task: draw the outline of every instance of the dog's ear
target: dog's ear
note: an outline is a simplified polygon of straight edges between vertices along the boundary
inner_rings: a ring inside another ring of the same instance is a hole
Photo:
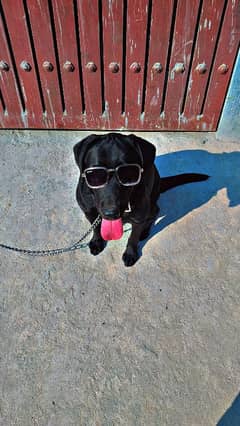
[[[139,150],[142,158],[143,168],[146,169],[151,166],[153,165],[155,158],[156,153],[156,149],[154,145],[144,139],[133,134],[129,135],[129,136],[136,146],[137,146],[138,152]]]
[[[73,148],[75,159],[76,162],[81,172],[82,172],[83,167],[83,163],[84,157],[86,153],[90,147],[99,137],[99,136],[95,134],[91,134],[76,144]]]

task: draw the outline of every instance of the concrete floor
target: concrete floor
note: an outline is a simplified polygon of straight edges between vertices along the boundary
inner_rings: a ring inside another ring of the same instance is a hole
[[[157,165],[163,176],[191,171],[212,175],[209,181],[179,187],[161,195],[161,217],[152,232],[152,236],[142,248],[142,256],[133,268],[124,267],[121,258],[129,233],[127,229],[122,240],[109,243],[104,252],[95,258],[90,255],[87,248],[68,254],[44,258],[35,258],[0,250],[0,426],[7,426],[214,426],[240,426],[240,303],[240,143],[217,141],[215,134],[173,133],[145,133],[144,137],[156,144],[158,154]],[[78,171],[73,158],[72,148],[87,132],[13,131],[0,131],[0,201],[1,211],[0,241],[26,248],[48,248],[67,245],[77,240],[89,225],[75,202],[75,189],[78,178]]]

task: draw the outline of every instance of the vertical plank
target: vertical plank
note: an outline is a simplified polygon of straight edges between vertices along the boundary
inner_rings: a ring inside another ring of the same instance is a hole
[[[80,77],[76,36],[74,10],[73,0],[52,0],[57,40],[60,68],[64,93],[65,109],[64,119],[70,118],[70,120],[75,119],[77,123],[77,117],[79,117],[83,110],[80,81]]]
[[[46,127],[56,128],[58,127],[62,127],[63,106],[61,100],[61,95],[60,91],[55,53],[50,15],[48,4],[48,1],[44,0],[27,0],[28,8],[36,53],[38,64],[42,90],[46,109],[45,114]]]
[[[160,114],[163,97],[164,83],[167,61],[167,57],[169,44],[171,21],[173,10],[173,0],[166,1],[164,0],[153,0],[152,7],[152,14],[150,38],[148,68],[146,89],[145,112],[145,119],[150,120],[157,120]]]
[[[202,126],[202,130],[204,130],[205,126],[204,122],[207,122],[209,130],[216,130],[220,116],[233,68],[234,63],[239,46],[240,38],[240,12],[239,1],[229,0],[227,6],[216,54],[208,90],[204,108],[203,111]]]
[[[83,75],[84,89],[85,105],[87,120],[93,123],[97,123],[97,118],[102,112],[101,70],[100,51],[99,22],[99,4],[98,0],[78,0],[78,14],[81,50],[82,59]]]
[[[224,4],[224,0],[212,0],[211,4],[208,0],[204,0],[200,19],[197,38],[189,81],[184,111],[184,117],[187,119],[182,121],[182,127],[187,129],[191,121],[196,120],[197,116],[200,114],[207,85],[208,78],[213,58],[214,50],[219,29],[220,21],[222,16]]]
[[[179,127],[180,120],[180,116],[187,78],[191,56],[191,54],[194,37],[196,27],[200,0],[194,0],[190,2],[187,0],[179,0],[177,5],[176,18],[172,44],[172,49],[169,67],[169,74],[167,84],[166,95],[164,108],[165,126],[174,130]]]
[[[103,1],[103,7],[102,11],[103,19],[103,34],[104,56],[104,71],[105,93],[105,113],[106,119],[109,124],[109,127],[118,127],[121,119],[122,97],[122,71],[123,27],[123,0],[112,0],[111,2]]]
[[[125,95],[125,127],[131,129],[136,128],[137,122],[140,118],[142,106],[143,84],[145,60],[146,40],[147,23],[148,13],[148,0],[131,0],[128,5],[127,18],[126,54],[126,72]]]
[[[9,68],[5,70],[0,68],[0,86],[1,94],[5,107],[5,112],[3,109],[0,116],[0,121],[1,127],[17,127],[21,128],[24,124],[23,115],[24,117],[24,112],[22,107],[13,66],[3,25],[2,16],[0,19],[0,61],[3,61]]]
[[[7,25],[12,47],[14,51],[14,55],[21,85],[25,104],[25,127],[42,127],[42,116],[43,112],[34,61],[33,58],[30,41],[28,33],[27,23],[22,0],[15,0],[14,5],[14,12],[13,14],[12,3],[6,0],[5,0],[3,4],[4,11]],[[28,65],[31,67],[29,71],[23,69],[23,63],[26,67]]]

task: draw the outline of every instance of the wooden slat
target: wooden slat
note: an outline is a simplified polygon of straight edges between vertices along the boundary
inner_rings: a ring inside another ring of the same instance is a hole
[[[64,121],[71,117],[75,117],[76,121],[79,119],[83,109],[81,92],[79,68],[77,46],[76,39],[75,22],[73,0],[52,0],[54,15],[54,19],[56,31],[59,60],[64,94],[65,108]],[[63,65],[67,62],[71,63],[74,67],[72,71],[65,69]]]
[[[182,121],[182,126],[180,127],[187,129],[190,124],[191,127],[191,121],[196,120],[197,116],[200,114],[206,89],[209,74],[213,58],[214,50],[219,29],[220,21],[222,16],[224,4],[224,0],[212,0],[211,4],[209,0],[204,0],[203,3],[197,38],[189,81],[184,111],[184,117],[187,119]],[[200,64],[205,64],[206,70],[203,74],[199,73],[197,68]]]
[[[26,109],[24,127],[37,127],[42,125],[42,116],[43,112],[35,67],[28,32],[27,23],[22,0],[15,0],[14,7],[14,14],[13,11],[11,2],[5,0],[3,5],[5,16],[13,50],[19,77],[21,85]],[[22,69],[21,64],[23,61],[27,63],[31,66],[31,70],[28,72]]]
[[[176,19],[173,37],[171,57],[169,67],[169,72],[164,110],[164,123],[167,128],[177,129],[179,125],[180,119],[179,115],[180,115],[189,68],[192,48],[196,26],[200,0],[192,0],[191,2],[187,0],[179,0],[176,13]],[[179,73],[175,72],[175,64],[184,64],[185,70],[183,73]]]
[[[46,119],[45,123],[46,127],[51,127],[53,128],[62,127],[62,122],[63,108],[62,104],[58,77],[57,66],[54,48],[53,38],[50,15],[47,0],[28,0],[28,9],[30,17],[32,30],[38,65],[46,111]],[[43,64],[46,61],[50,62],[53,66],[53,71],[51,72],[44,69]]]
[[[102,11],[103,21],[103,34],[104,56],[104,71],[105,93],[105,112],[106,124],[109,123],[109,126],[118,126],[121,119],[122,97],[122,64],[123,32],[123,0],[112,0],[111,2],[103,1],[103,7]],[[110,64],[116,64],[119,68],[118,72],[113,72],[109,67]]]
[[[99,28],[99,19],[98,0],[78,0],[78,15],[80,35],[80,39],[83,73],[84,91],[86,114],[88,119],[95,125],[97,124],[97,120],[102,111],[101,75],[100,49]],[[92,72],[87,68],[87,64],[93,62],[97,68],[96,72]]]
[[[0,60],[6,62],[9,66],[9,71],[0,70],[0,87],[2,95],[3,100],[5,105],[6,111],[2,112],[0,118],[0,123],[1,127],[20,127],[20,128],[24,126],[24,122],[23,118],[24,116],[18,89],[15,75],[6,37],[3,26],[2,17],[0,19]]]
[[[228,2],[222,29],[218,45],[214,64],[203,112],[202,125],[201,129],[205,130],[206,125],[203,123],[208,123],[208,130],[216,130],[229,83],[238,49],[240,38],[240,12],[239,1],[229,0]],[[228,70],[224,75],[219,72],[219,67],[224,64],[227,64]]]
[[[126,73],[125,96],[125,127],[132,129],[136,127],[136,124],[141,114],[142,104],[144,71],[145,60],[146,38],[148,11],[148,0],[131,0],[128,5],[127,22],[126,51]],[[139,64],[141,68],[140,72],[136,73],[130,68],[133,63]]]
[[[145,120],[157,120],[159,117],[163,98],[164,82],[166,70],[167,59],[172,15],[173,9],[173,0],[168,1],[162,0],[153,0],[152,7],[152,16],[150,38],[148,67],[146,91],[145,112]],[[154,72],[153,66],[159,62],[162,67],[162,72]]]

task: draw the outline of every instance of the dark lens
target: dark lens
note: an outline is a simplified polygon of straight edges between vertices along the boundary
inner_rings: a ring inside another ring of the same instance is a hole
[[[120,182],[124,185],[133,185],[137,183],[135,182],[138,182],[140,175],[140,168],[136,165],[122,165],[124,166],[119,166],[118,171],[118,175]]]
[[[85,173],[87,183],[91,186],[96,187],[101,186],[106,184],[107,180],[107,171],[104,169],[93,169],[91,170],[86,170]]]

